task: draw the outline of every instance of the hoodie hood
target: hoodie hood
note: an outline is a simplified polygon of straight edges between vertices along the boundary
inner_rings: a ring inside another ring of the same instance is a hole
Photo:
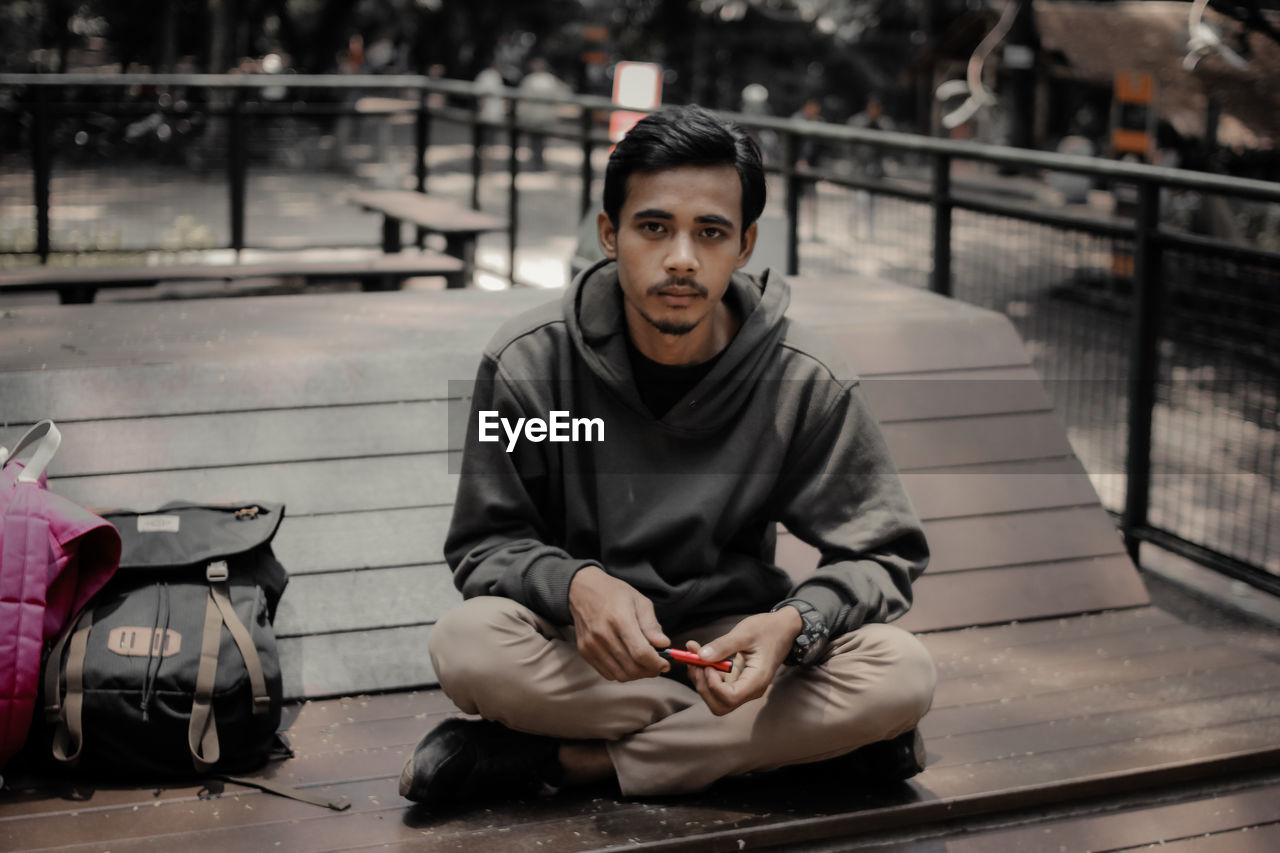
[[[712,370],[657,423],[676,431],[694,433],[714,431],[733,419],[752,393],[757,381],[776,361],[777,346],[784,337],[790,294],[786,280],[766,270],[759,278],[739,271],[733,274],[723,299],[742,317],[742,325]],[[633,378],[627,348],[627,333],[623,299],[615,261],[605,260],[582,272],[571,284],[564,297],[563,310],[572,343],[587,366],[608,389],[642,417],[653,418],[641,400]]]

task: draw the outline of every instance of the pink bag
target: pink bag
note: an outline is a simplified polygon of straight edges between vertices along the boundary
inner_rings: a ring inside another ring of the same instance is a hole
[[[60,444],[61,435],[52,422],[45,419],[28,430],[11,453],[0,447],[0,770],[24,743],[35,706],[42,652],[46,642],[54,638],[116,571],[122,550],[119,532],[108,522],[63,497],[48,491],[45,470]],[[14,459],[30,448],[32,457],[25,467]]]

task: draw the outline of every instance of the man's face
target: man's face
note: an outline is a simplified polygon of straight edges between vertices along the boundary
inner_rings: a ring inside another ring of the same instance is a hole
[[[660,171],[631,174],[616,229],[605,213],[599,215],[600,243],[606,256],[616,260],[628,318],[638,317],[664,335],[684,335],[696,329],[722,300],[732,273],[748,262],[755,243],[756,223],[742,231],[741,181],[733,165],[716,166],[684,166]]]

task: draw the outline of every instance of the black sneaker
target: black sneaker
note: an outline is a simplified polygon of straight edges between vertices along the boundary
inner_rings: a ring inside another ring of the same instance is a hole
[[[773,772],[787,779],[819,780],[832,785],[865,784],[904,781],[923,771],[926,757],[923,739],[918,730],[914,729],[892,739],[871,743],[844,755],[811,763],[790,765]]]
[[[867,778],[889,781],[902,781],[915,776],[925,769],[926,755],[923,739],[918,729],[913,729],[894,738],[869,744],[836,761],[846,761],[856,766],[864,772]]]
[[[421,740],[404,766],[399,783],[399,795],[415,802],[436,805],[486,801],[554,792],[561,781],[562,771],[558,762],[558,742],[551,738],[521,733],[491,721],[453,718],[441,723]]]

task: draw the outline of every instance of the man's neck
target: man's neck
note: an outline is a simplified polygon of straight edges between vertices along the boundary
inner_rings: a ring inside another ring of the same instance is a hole
[[[624,303],[624,308],[629,334],[632,342],[641,354],[653,361],[669,365],[686,365],[699,364],[711,359],[727,347],[740,328],[741,321],[737,313],[726,302],[720,301],[702,323],[686,334],[672,335],[661,333],[629,305]]]

